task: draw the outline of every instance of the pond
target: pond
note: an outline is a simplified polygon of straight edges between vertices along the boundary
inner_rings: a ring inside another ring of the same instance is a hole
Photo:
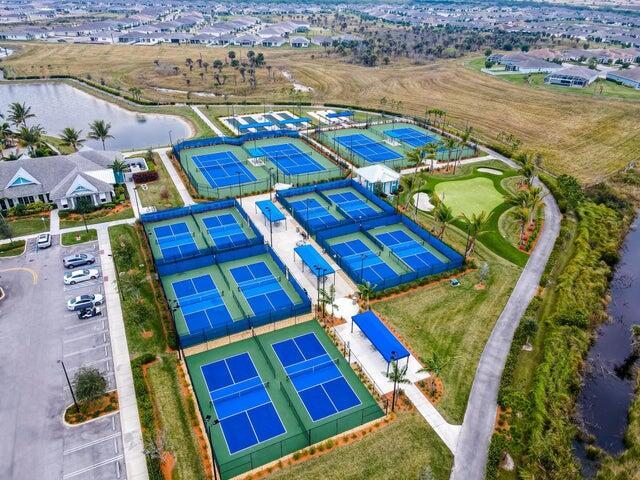
[[[81,129],[84,136],[88,133],[90,123],[95,120],[103,120],[111,125],[110,133],[114,138],[106,140],[106,149],[116,150],[140,149],[170,144],[170,131],[173,142],[190,137],[193,129],[187,122],[175,116],[155,114],[140,114],[129,111],[119,106],[93,96],[67,84],[56,82],[36,82],[34,83],[0,83],[0,112],[6,114],[9,104],[16,101],[30,106],[36,117],[27,121],[28,125],[40,124],[51,135],[58,135],[63,128],[70,127]],[[102,149],[101,141],[87,140],[85,145],[97,149]]]
[[[637,364],[637,358],[633,355],[631,326],[640,323],[640,264],[640,217],[636,219],[626,239],[621,254],[621,260],[616,269],[611,284],[611,301],[608,306],[608,311],[611,321],[600,326],[595,342],[588,353],[585,381],[578,399],[577,411],[586,433],[593,437],[595,445],[613,455],[621,453],[624,449],[624,435],[627,425],[627,414],[634,392],[634,382],[631,376],[634,364]],[[583,472],[588,478],[593,477],[597,469],[597,463],[587,457],[584,443],[575,442],[576,452],[582,464]]]

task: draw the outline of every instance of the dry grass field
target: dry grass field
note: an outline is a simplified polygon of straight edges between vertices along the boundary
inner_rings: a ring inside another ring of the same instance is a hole
[[[19,54],[2,63],[18,75],[70,74],[85,77],[88,73],[96,82],[102,77],[108,86],[119,85],[124,91],[134,85],[143,89],[142,97],[156,100],[185,100],[186,93],[167,93],[155,89],[192,90],[191,98],[209,102],[234,101],[240,103],[245,99],[264,101],[293,100],[291,84],[282,74],[283,69],[290,72],[297,82],[313,88],[313,93],[301,95],[303,100],[356,104],[365,107],[379,107],[381,97],[402,102],[401,109],[407,113],[424,114],[425,108],[442,108],[454,124],[462,126],[467,122],[474,127],[476,134],[485,141],[494,141],[500,132],[508,132],[521,139],[523,148],[542,153],[546,168],[557,173],[570,173],[585,182],[593,182],[640,158],[640,101],[623,100],[530,88],[525,85],[511,84],[477,72],[465,65],[466,60],[439,61],[428,65],[414,65],[402,60],[385,67],[370,68],[349,64],[342,58],[326,56],[322,50],[263,49],[268,65],[272,66],[272,80],[264,68],[258,70],[256,90],[251,89],[231,67],[225,67],[222,73],[228,76],[225,87],[215,87],[211,69],[201,80],[197,66],[191,73],[185,65],[185,58],[202,58],[210,63],[225,56],[225,49],[190,46],[114,46],[51,44],[24,44]],[[197,96],[194,92],[221,93],[216,97]],[[245,56],[247,49],[233,48],[240,58]],[[181,68],[177,75],[173,73],[173,65]]]

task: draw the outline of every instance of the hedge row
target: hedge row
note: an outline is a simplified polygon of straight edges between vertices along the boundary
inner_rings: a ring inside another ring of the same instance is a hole
[[[146,170],[148,171],[137,172],[132,175],[133,180],[135,184],[147,183],[152,182],[158,180],[159,176],[158,171],[152,170]]]

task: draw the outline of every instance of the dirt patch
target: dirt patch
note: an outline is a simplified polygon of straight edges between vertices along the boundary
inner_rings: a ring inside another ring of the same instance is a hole
[[[486,286],[486,285],[482,283],[477,283],[479,284],[474,285],[474,289],[480,291],[485,290]]]
[[[329,315],[324,317],[323,321],[326,326],[331,328],[334,327],[347,323],[345,319]]]
[[[340,447],[351,444],[376,431],[388,425],[397,418],[397,414],[391,413],[386,417],[362,429],[341,435],[328,439],[321,443],[301,450],[291,455],[287,458],[283,458],[276,463],[256,472],[253,472],[242,478],[245,480],[254,480],[264,478],[277,471],[306,461],[326,454]]]
[[[428,398],[430,402],[434,405],[438,404],[441,399],[442,399],[444,391],[444,387],[443,382],[441,378],[434,375],[431,375],[430,377],[422,380],[416,383],[416,385],[424,395]]]
[[[173,471],[176,463],[175,456],[170,452],[165,451],[162,455],[161,464],[161,470],[164,480],[173,480]]]
[[[147,331],[143,331],[141,334],[142,338],[148,339],[149,338],[153,337],[154,333],[152,331],[148,330]]]
[[[119,404],[117,391],[112,391],[94,400],[81,405],[79,412],[73,404],[65,410],[64,418],[67,423],[73,425],[77,425],[104,415],[112,413],[118,410]]]
[[[510,421],[512,413],[511,408],[503,409],[505,408],[499,405],[496,413],[496,417],[494,427],[494,431],[503,434],[508,435],[510,430]]]

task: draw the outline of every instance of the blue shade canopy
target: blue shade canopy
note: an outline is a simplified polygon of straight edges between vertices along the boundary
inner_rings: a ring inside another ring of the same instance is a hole
[[[352,320],[356,324],[387,362],[409,357],[410,353],[376,315],[371,311],[368,311],[352,316]]]
[[[316,277],[322,277],[335,272],[335,270],[331,266],[311,244],[299,246],[294,248],[294,251],[309,268]]]
[[[256,201],[256,205],[267,219],[271,222],[276,222],[280,221],[285,220],[285,216],[275,205],[271,200]]]

